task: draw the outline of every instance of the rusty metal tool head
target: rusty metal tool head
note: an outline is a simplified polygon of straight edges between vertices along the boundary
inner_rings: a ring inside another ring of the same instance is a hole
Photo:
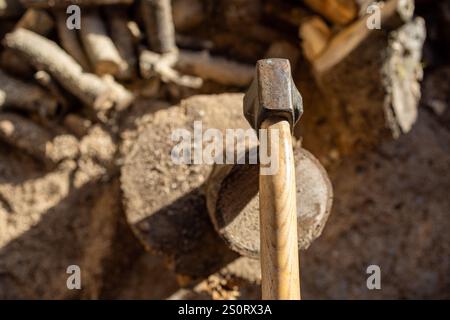
[[[287,119],[290,125],[292,131],[303,112],[303,107],[302,98],[293,81],[291,74],[291,70],[289,60],[285,59],[272,58],[259,60],[256,65],[255,77],[244,98],[244,115],[252,127],[256,130],[260,128],[263,121],[272,116],[279,116]]]

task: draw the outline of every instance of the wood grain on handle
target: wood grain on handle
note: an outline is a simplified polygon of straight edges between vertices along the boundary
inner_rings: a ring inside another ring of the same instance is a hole
[[[271,175],[260,175],[260,195],[261,251],[262,291],[262,299],[300,300],[300,292],[299,261],[297,235],[296,186],[291,131],[288,121],[281,118],[264,120],[261,127],[268,130],[267,148],[269,156],[271,152],[271,144],[275,142],[278,146],[278,154],[271,158],[278,160],[278,169],[276,173]],[[273,129],[279,132],[274,137],[276,141],[271,141]]]

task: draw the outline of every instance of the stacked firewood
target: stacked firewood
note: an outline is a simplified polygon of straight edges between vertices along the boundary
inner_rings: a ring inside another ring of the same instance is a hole
[[[0,67],[0,89],[4,97],[0,105],[3,111],[18,110],[45,118],[77,111],[81,103],[83,116],[105,123],[125,109],[139,96],[175,99],[198,92],[220,92],[247,87],[253,76],[253,64],[257,59],[268,56],[289,58],[296,73],[309,115],[304,127],[312,136],[305,135],[305,144],[318,145],[313,136],[320,135],[322,148],[312,147],[319,156],[333,150],[339,154],[374,145],[385,135],[397,136],[410,130],[417,117],[417,104],[420,97],[419,81],[421,77],[421,50],[425,35],[423,19],[413,17],[414,1],[389,0],[382,3],[360,0],[337,1],[333,0],[278,1],[268,0],[249,1],[167,0],[73,0],[2,0],[0,14],[3,34]],[[2,129],[0,136],[11,142]],[[73,9],[70,4],[76,4],[80,10]],[[77,119],[80,127],[84,119]]]

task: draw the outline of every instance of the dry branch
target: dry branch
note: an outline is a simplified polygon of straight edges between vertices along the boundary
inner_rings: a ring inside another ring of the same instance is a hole
[[[64,117],[63,123],[66,128],[75,135],[80,138],[87,134],[90,127],[91,127],[92,123],[87,119],[83,118],[77,114],[73,113],[70,113]]]

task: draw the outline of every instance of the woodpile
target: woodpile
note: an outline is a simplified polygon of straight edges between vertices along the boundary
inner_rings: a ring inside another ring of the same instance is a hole
[[[141,77],[185,88],[184,93],[205,87],[204,81],[227,86],[245,88],[253,77],[253,61],[264,56],[288,57],[294,67],[301,53],[302,68],[313,75],[316,87],[322,94],[319,100],[306,101],[311,105],[317,105],[317,118],[326,118],[329,124],[326,149],[336,149],[339,154],[346,154],[374,146],[386,135],[397,136],[410,130],[417,116],[417,104],[421,94],[418,85],[421,75],[421,49],[425,34],[423,21],[413,17],[414,1],[389,0],[378,5],[380,29],[370,29],[369,20],[376,19],[368,1],[320,1],[310,0],[295,4],[286,1],[279,5],[271,0],[248,2],[238,0],[213,2],[197,0],[166,0],[133,2],[129,0],[51,1],[24,1],[20,3],[26,10],[14,27],[15,31],[4,37],[5,56],[14,57],[13,51],[34,69],[45,71],[66,91],[94,110],[99,118],[105,120],[105,112],[126,109],[134,97],[116,81],[129,82]],[[69,29],[65,24],[70,15],[63,10],[72,3],[81,6],[81,29]],[[286,47],[273,48],[276,43],[292,43],[292,36],[299,37],[293,50]],[[15,68],[12,63],[5,63],[7,73]],[[16,74],[24,74],[23,66],[18,66]],[[113,81],[104,81],[104,75],[115,77]],[[243,30],[242,24],[249,24],[248,30]],[[272,22],[275,28],[269,28],[267,22]],[[311,139],[305,136],[307,146]],[[171,95],[176,94],[171,88]]]

